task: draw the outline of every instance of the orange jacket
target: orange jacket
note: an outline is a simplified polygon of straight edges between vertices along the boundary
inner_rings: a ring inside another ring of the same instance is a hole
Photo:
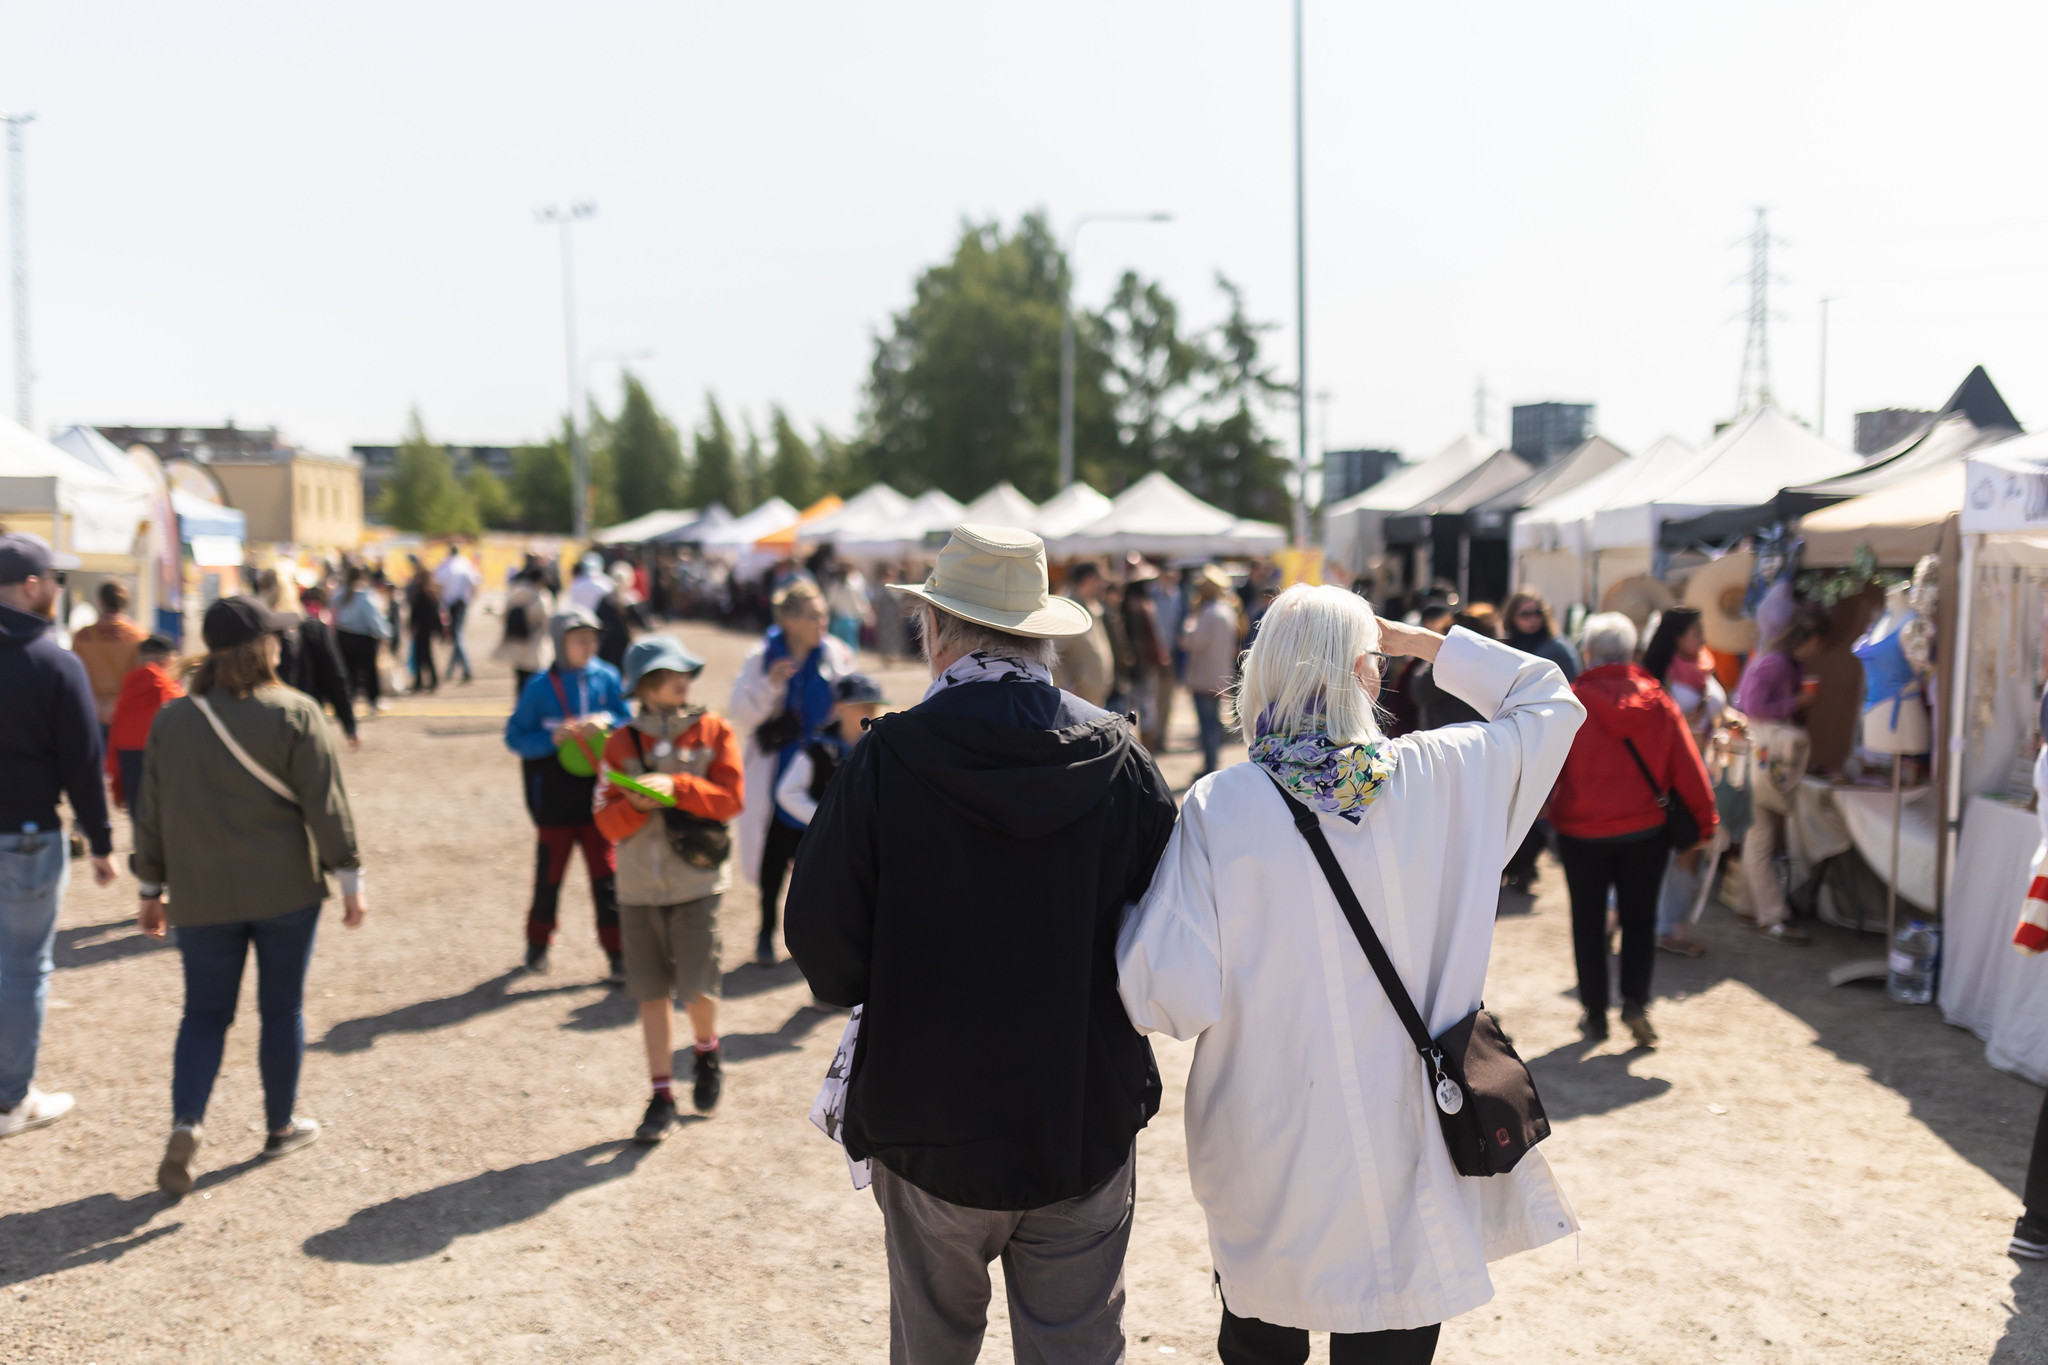
[[[680,772],[672,774],[678,807],[709,820],[730,821],[740,813],[744,803],[744,772],[738,737],[723,716],[706,711],[693,726],[674,741],[676,750],[710,749],[710,764],[702,777]],[[650,814],[633,808],[626,800],[626,791],[605,780],[597,782],[594,797],[594,821],[601,835],[617,844],[641,830]],[[643,770],[629,725],[612,732],[601,756],[605,767],[633,775]],[[642,734],[640,740],[651,761],[653,744]]]
[[[159,665],[145,664],[130,670],[123,680],[112,713],[105,763],[116,802],[126,806],[126,797],[122,790],[118,757],[120,750],[144,750],[156,714],[167,701],[184,696],[184,688]]]

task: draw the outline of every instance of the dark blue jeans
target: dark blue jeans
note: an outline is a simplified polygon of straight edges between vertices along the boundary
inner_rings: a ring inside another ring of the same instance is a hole
[[[221,1064],[226,1034],[233,1021],[249,945],[254,945],[258,973],[257,994],[260,1024],[258,1055],[269,1132],[285,1129],[292,1119],[304,1048],[303,992],[320,909],[317,904],[266,919],[177,928],[176,935],[185,981],[184,1012],[175,1046],[172,1103],[175,1124],[198,1124],[203,1118]]]
[[[1221,715],[1221,697],[1196,690],[1191,695],[1197,718],[1200,744],[1203,756],[1205,773],[1216,771],[1220,762],[1220,750],[1224,739],[1225,731]]]

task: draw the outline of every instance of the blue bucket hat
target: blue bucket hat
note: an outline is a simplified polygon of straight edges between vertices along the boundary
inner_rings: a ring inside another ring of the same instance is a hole
[[[624,690],[630,695],[642,678],[650,672],[667,670],[694,676],[704,668],[704,661],[691,654],[677,638],[666,635],[649,635],[631,644],[624,658]]]

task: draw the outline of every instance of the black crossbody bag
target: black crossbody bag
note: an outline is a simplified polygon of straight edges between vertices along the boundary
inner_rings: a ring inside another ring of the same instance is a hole
[[[1674,789],[1666,790],[1659,785],[1631,739],[1624,737],[1622,741],[1642,776],[1655,795],[1656,803],[1664,814],[1664,839],[1674,852],[1685,852],[1698,846],[1701,840],[1701,832],[1698,822]]]
[[[1529,1149],[1548,1136],[1551,1129],[1530,1073],[1492,1016],[1481,1006],[1434,1040],[1358,901],[1315,815],[1268,774],[1293,816],[1295,826],[1311,848],[1351,928],[1409,1036],[1424,1061],[1440,1123],[1455,1168],[1461,1176],[1489,1176],[1510,1172]]]

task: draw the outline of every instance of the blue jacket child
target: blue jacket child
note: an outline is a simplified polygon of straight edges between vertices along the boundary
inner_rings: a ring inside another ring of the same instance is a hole
[[[524,797],[537,834],[535,883],[527,930],[527,968],[544,971],[556,922],[560,889],[572,852],[580,845],[591,881],[599,939],[609,958],[612,978],[623,980],[613,845],[598,832],[593,819],[595,777],[577,777],[558,761],[556,732],[566,720],[589,720],[607,728],[627,723],[630,717],[618,670],[595,656],[600,628],[595,616],[582,607],[568,607],[551,617],[548,626],[554,646],[555,664],[529,680],[504,728],[505,743],[521,759]],[[588,741],[592,752],[601,755],[604,739],[594,736]]]

